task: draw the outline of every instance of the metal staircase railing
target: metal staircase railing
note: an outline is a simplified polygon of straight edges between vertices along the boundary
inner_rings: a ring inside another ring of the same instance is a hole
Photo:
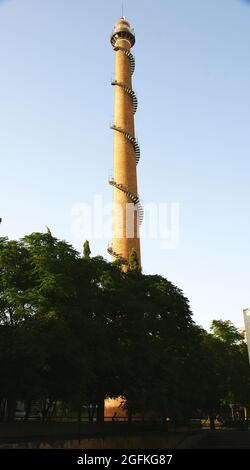
[[[120,183],[118,183],[113,179],[115,178],[110,178],[109,180],[109,184],[125,193],[127,196],[129,200],[133,202],[138,212],[139,221],[139,225],[141,225],[143,218],[144,213],[143,208],[140,202],[139,196],[134,194],[130,192],[126,186]]]
[[[138,164],[140,159],[140,147],[138,142],[136,138],[130,135],[127,131],[120,127],[115,124],[111,124],[110,127],[112,129],[123,134],[126,139],[132,144],[135,153],[136,163],[137,164]]]
[[[115,86],[119,86],[128,94],[129,94],[132,99],[133,111],[134,115],[136,113],[138,105],[138,102],[137,97],[134,91],[128,87],[125,83],[116,81],[117,80],[113,80],[112,79],[111,84]]]
[[[114,50],[115,51],[121,50],[128,58],[130,63],[131,75],[133,75],[135,68],[135,60],[134,56],[131,52],[131,51],[125,48],[120,47],[115,45]]]
[[[134,205],[138,213],[138,217],[139,225],[142,223],[144,214],[143,208],[140,202],[139,196],[132,193],[124,184],[116,182],[114,178],[110,178],[108,183],[117,189],[125,193],[127,197]],[[135,154],[135,159],[137,165],[140,158],[140,148],[137,139],[133,136],[129,134],[126,130],[116,124],[112,124],[110,127],[115,131],[120,132],[132,146]],[[115,86],[120,86],[126,94],[127,93],[131,98],[132,100],[132,106],[134,115],[137,110],[138,105],[138,101],[135,93],[127,84],[123,82],[119,82],[116,80],[112,80],[111,84]],[[135,59],[131,51],[125,48],[117,46],[114,46],[114,51],[122,51],[129,60],[131,75],[133,75],[135,68]],[[114,251],[111,244],[107,250],[110,255],[117,259],[123,264],[128,265],[128,260],[124,258],[121,254]]]

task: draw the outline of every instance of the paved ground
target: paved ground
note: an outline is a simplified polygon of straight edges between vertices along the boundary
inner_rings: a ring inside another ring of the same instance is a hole
[[[250,431],[221,430],[211,431],[207,433],[196,448],[203,449],[250,449]]]

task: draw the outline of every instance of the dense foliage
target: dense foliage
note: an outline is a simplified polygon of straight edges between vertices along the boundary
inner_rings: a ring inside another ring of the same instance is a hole
[[[83,258],[67,243],[54,238],[48,228],[47,234],[34,233],[18,241],[11,241],[6,238],[0,238],[0,420],[14,419],[17,400],[25,402],[27,419],[33,402],[41,403],[42,416],[45,421],[58,405],[75,409],[80,416],[83,404],[89,407],[89,419],[93,418],[92,411],[97,403],[98,422],[103,420],[103,398],[122,396],[129,415],[142,413],[161,419],[172,418],[176,420],[204,413],[210,415],[211,421],[223,404],[235,402],[248,403],[250,391],[249,369],[246,345],[242,337],[230,322],[214,321],[210,334],[196,326],[192,320],[189,304],[181,290],[160,275],[142,275],[135,252],[131,254],[130,269],[127,273],[122,272],[119,266],[109,263],[101,257],[91,257],[88,241],[84,245]]]

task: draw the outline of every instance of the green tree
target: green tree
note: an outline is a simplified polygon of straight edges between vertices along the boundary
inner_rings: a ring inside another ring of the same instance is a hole
[[[34,400],[39,399],[47,400],[59,394],[59,384],[64,394],[70,397],[69,386],[73,395],[75,389],[82,390],[81,375],[79,380],[79,369],[84,375],[84,366],[87,362],[86,357],[79,363],[78,358],[83,358],[80,348],[76,351],[78,344],[74,341],[68,320],[80,303],[76,295],[81,261],[77,253],[71,246],[52,237],[50,233],[43,234],[34,233],[17,242],[1,239],[0,244],[0,350],[1,354],[0,363],[5,374],[1,386],[2,402],[7,403],[5,419],[13,419],[16,399]],[[67,367],[69,358],[75,356],[74,362]],[[74,354],[69,352],[75,344]],[[75,380],[71,377],[75,370]],[[76,374],[76,363],[78,367]]]
[[[133,247],[130,252],[129,261],[129,269],[132,271],[140,271],[141,268],[140,265],[137,252],[136,251]]]
[[[168,416],[172,413],[175,417],[184,413],[182,409],[183,387],[182,373],[187,366],[188,360],[186,352],[192,327],[191,314],[187,300],[179,289],[161,276],[148,276],[129,271],[116,280],[113,287],[114,295],[114,305],[115,311],[112,322],[120,352],[118,356],[123,358],[118,371],[120,384],[122,385],[122,395],[126,400],[126,406],[130,413],[137,412],[144,413],[149,412],[158,416]]]
[[[91,252],[89,244],[89,242],[90,241],[86,240],[83,245],[83,256],[85,259],[89,259],[90,257]]]
[[[220,320],[213,320],[211,326],[211,330],[214,336],[220,339],[224,342],[229,346],[236,346],[243,343],[244,341],[244,334],[240,332],[239,331],[232,323],[231,321],[227,320],[226,321]]]
[[[188,301],[183,292],[162,276],[141,274],[135,254],[131,253],[130,268],[127,273],[99,256],[90,258],[90,250],[86,248],[86,256],[82,257],[71,245],[55,238],[48,230],[47,233],[33,233],[16,242],[0,237],[0,419],[13,419],[17,399],[27,402],[27,417],[33,400],[42,403],[43,420],[48,420],[56,408],[58,402],[71,405],[81,418],[82,405],[92,405],[93,411],[97,405],[97,421],[102,424],[104,417],[104,401],[106,397],[122,396],[130,417],[135,413],[163,419],[183,420],[199,412],[210,415],[211,428],[214,424],[214,418],[221,406],[233,402],[248,403],[250,391],[249,366],[246,345],[242,336],[230,321],[215,320],[209,333],[194,324]]]
[[[197,402],[197,406],[202,410],[204,414],[209,416],[211,429],[215,428],[215,416],[231,403],[248,403],[250,392],[249,383],[250,385],[249,369],[247,357],[247,348],[242,335],[230,321],[214,320],[211,326],[211,334],[201,329],[201,346],[199,356],[199,365],[196,370],[197,376],[197,385],[196,390],[198,391]]]

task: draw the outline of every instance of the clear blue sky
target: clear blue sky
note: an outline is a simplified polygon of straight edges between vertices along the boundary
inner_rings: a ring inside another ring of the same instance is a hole
[[[134,89],[138,92],[139,108],[135,118],[142,156],[138,169],[140,192],[143,202],[178,202],[180,206],[180,243],[176,250],[162,250],[159,241],[142,240],[143,265],[145,273],[160,273],[182,288],[189,298],[196,322],[208,327],[213,318],[231,319],[238,326],[243,325],[242,308],[250,305],[250,223],[249,210],[250,188],[249,182],[250,166],[250,2],[238,0],[124,0],[125,13],[136,30]],[[6,0],[0,2],[0,152],[1,169],[0,192],[0,215],[3,219],[0,234],[15,238],[34,231],[44,231],[47,224],[55,236],[66,239],[80,250],[82,240],[73,238],[71,208],[76,201],[91,203],[95,194],[102,194],[106,203],[112,200],[112,191],[107,182],[113,159],[113,136],[108,126],[113,114],[113,90],[109,83],[114,67],[114,56],[108,39],[115,21],[121,14],[121,2],[116,0]],[[91,245],[92,253],[106,255],[107,240],[92,240]]]

